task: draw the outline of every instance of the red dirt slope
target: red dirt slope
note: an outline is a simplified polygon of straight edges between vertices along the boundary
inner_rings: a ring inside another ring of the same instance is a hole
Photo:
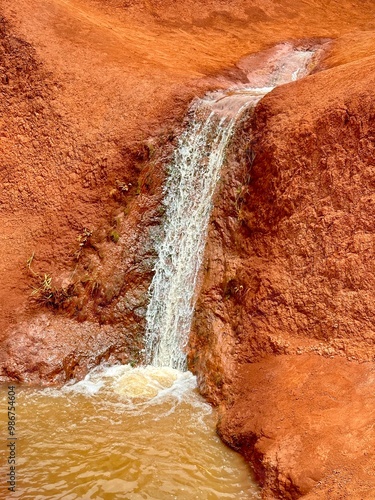
[[[254,141],[248,135],[250,124],[236,140],[239,146],[225,174],[210,228],[205,269],[193,333],[191,359],[199,373],[202,389],[222,406],[221,434],[227,442],[260,461],[255,468],[265,485],[264,498],[374,498],[372,404],[371,397],[374,320],[372,310],[374,287],[373,133],[375,5],[373,1],[273,0],[196,1],[0,0],[0,146],[1,150],[0,245],[0,280],[1,374],[3,378],[39,383],[62,382],[71,376],[81,377],[87,369],[105,358],[138,361],[154,255],[151,241],[158,236],[160,196],[166,160],[191,98],[240,75],[235,63],[243,57],[289,39],[339,37],[321,67],[327,70],[271,93],[257,109]],[[36,289],[37,302],[30,302],[30,284]],[[347,422],[351,399],[354,417]]]
[[[374,213],[375,140],[373,135],[375,115],[375,57],[371,56],[320,72],[294,83],[277,88],[260,101],[251,124],[253,135],[239,134],[237,141],[244,154],[232,153],[217,200],[210,229],[202,288],[198,303],[191,346],[191,361],[198,371],[202,390],[213,400],[221,403],[222,419],[219,431],[226,441],[252,458],[260,481],[265,485],[264,498],[295,498],[310,493],[307,498],[354,499],[373,498],[375,493],[373,443],[375,439],[373,420],[375,412],[373,362],[375,358],[374,271],[375,218]]]
[[[375,7],[372,2],[301,2],[291,7],[290,2],[236,1],[230,2],[139,2],[74,0],[2,0],[1,51],[1,195],[0,215],[2,230],[0,241],[1,266],[0,319],[4,374],[28,380],[64,379],[112,354],[124,360],[132,358],[139,348],[153,256],[149,235],[156,235],[159,216],[157,208],[165,158],[191,99],[211,87],[230,83],[215,80],[215,75],[224,72],[243,56],[289,38],[320,36],[332,37],[358,30],[372,30]],[[37,295],[47,307],[30,303],[31,284],[38,289]],[[101,325],[114,329],[114,336],[105,335]],[[75,322],[74,328],[62,320],[66,315]],[[64,358],[70,359],[67,371],[61,371]],[[34,255],[30,273],[24,265]],[[33,355],[27,345],[34,345]]]

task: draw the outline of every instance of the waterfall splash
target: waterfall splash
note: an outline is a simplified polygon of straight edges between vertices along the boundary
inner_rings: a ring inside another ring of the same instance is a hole
[[[262,82],[263,86],[252,88],[243,85],[227,91],[212,93],[194,103],[190,111],[191,115],[188,128],[181,136],[168,172],[168,178],[166,183],[164,204],[166,208],[163,239],[157,248],[158,257],[155,267],[155,273],[149,290],[150,300],[146,316],[146,328],[145,347],[147,364],[160,367],[164,366],[186,370],[186,358],[185,351],[189,336],[195,304],[195,290],[204,252],[207,230],[212,207],[212,202],[228,146],[235,130],[236,125],[246,110],[253,108],[264,95],[272,90],[275,86],[295,80],[307,73],[307,66],[314,53],[310,51],[295,50],[285,43],[276,65]]]

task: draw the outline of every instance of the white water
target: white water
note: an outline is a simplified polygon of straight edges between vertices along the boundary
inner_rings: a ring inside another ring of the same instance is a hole
[[[189,128],[181,137],[173,162],[170,166],[166,190],[165,204],[167,208],[164,230],[165,236],[158,249],[158,259],[155,269],[155,274],[150,289],[151,297],[147,313],[146,347],[147,363],[156,366],[168,366],[182,370],[186,368],[184,351],[191,323],[194,306],[194,295],[198,274],[204,251],[206,232],[211,210],[211,202],[224,160],[226,147],[233,132],[237,117],[242,113],[242,105],[231,118],[221,117],[209,108],[210,101],[200,101],[195,107]]]
[[[236,125],[246,110],[255,107],[259,100],[277,85],[295,80],[306,74],[308,65],[313,55],[312,51],[296,51],[286,43],[280,52],[280,56],[270,73],[257,80],[262,81],[262,86],[255,88],[243,86],[223,92],[212,93],[194,103],[190,112],[191,116],[187,130],[181,135],[170,166],[166,183],[164,204],[166,208],[164,227],[164,238],[157,247],[158,258],[155,267],[155,273],[149,290],[150,300],[146,317],[147,323],[145,341],[146,363],[159,367],[166,366],[182,370],[186,369],[186,346],[188,341],[195,304],[195,293],[198,276],[203,257],[208,225],[212,207],[212,202],[225,158],[226,151],[235,130]]]

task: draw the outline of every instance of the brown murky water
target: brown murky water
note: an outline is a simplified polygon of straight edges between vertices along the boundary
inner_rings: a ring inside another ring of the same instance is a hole
[[[7,444],[7,388],[2,386],[0,408],[2,432],[0,498],[45,499],[127,499],[131,500],[146,499],[168,500],[173,499],[260,499],[256,485],[252,482],[248,467],[240,456],[224,446],[215,433],[215,412],[198,394],[194,377],[189,372],[183,373],[167,368],[132,368],[127,365],[97,369],[81,382],[58,390],[52,389],[39,390],[20,387],[16,388],[16,456],[16,492],[7,492],[6,475],[9,471]]]

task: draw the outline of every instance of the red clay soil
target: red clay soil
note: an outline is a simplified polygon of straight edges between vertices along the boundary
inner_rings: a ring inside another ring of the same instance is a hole
[[[276,88],[258,104],[253,117],[237,137],[221,185],[210,226],[201,290],[197,304],[191,346],[190,360],[198,374],[201,389],[209,399],[219,404],[222,416],[219,432],[226,442],[243,453],[252,462],[266,498],[296,498],[359,499],[375,497],[375,465],[374,446],[375,385],[373,362],[375,358],[375,315],[373,310],[375,285],[374,250],[375,235],[374,198],[375,154],[375,56],[355,61],[351,61],[317,73],[297,82]],[[334,52],[323,61],[322,68],[336,56]]]
[[[236,391],[219,424],[219,433],[225,442],[239,451],[252,463],[260,481],[264,486],[263,497],[293,499],[302,497],[306,499],[374,499],[374,459],[375,435],[373,428],[375,415],[374,394],[375,368],[371,363],[357,364],[338,358],[328,359],[309,354],[298,356],[283,355],[267,357],[258,363],[241,365],[236,377]]]
[[[375,8],[374,1],[198,1],[48,0],[0,0],[0,218],[2,230],[0,240],[0,363],[2,379],[48,384],[79,376],[104,359],[139,362],[148,287],[154,259],[153,241],[158,237],[164,168],[192,98],[242,77],[239,59],[289,39],[335,38],[318,74],[276,90],[266,97],[235,141],[212,218],[191,346],[191,362],[199,372],[202,391],[222,408],[220,432],[224,439],[252,460],[266,498],[375,498],[372,452],[374,436],[371,422],[374,406],[371,396],[374,326],[373,306],[374,290],[374,126]],[[353,418],[347,414],[352,401]]]
[[[1,0],[1,45],[1,198],[0,213],[2,232],[0,243],[1,267],[0,324],[5,372],[21,379],[38,380],[39,364],[49,356],[37,354],[56,347],[55,337],[66,347],[56,357],[74,356],[74,349],[85,339],[83,351],[92,350],[80,362],[83,367],[98,360],[97,352],[103,350],[108,358],[112,349],[123,351],[123,341],[95,344],[103,322],[127,333],[130,322],[134,331],[129,338],[142,333],[143,315],[153,255],[148,230],[153,234],[158,223],[157,209],[166,156],[191,99],[211,87],[226,84],[212,77],[225,73],[242,57],[289,38],[350,36],[353,30],[372,30],[375,7],[371,2],[299,2],[291,8],[290,2],[201,2],[164,2]],[[29,335],[26,325],[36,316],[32,343],[43,344],[43,350],[36,349],[36,359],[21,353]],[[50,326],[56,321],[56,312],[79,321],[73,335],[70,327]],[[82,325],[85,320],[97,333],[89,340]],[[37,304],[30,302],[31,285],[36,289]],[[41,376],[61,369],[53,363]],[[26,262],[33,256],[32,269],[26,269]],[[61,373],[62,379],[74,373]]]

